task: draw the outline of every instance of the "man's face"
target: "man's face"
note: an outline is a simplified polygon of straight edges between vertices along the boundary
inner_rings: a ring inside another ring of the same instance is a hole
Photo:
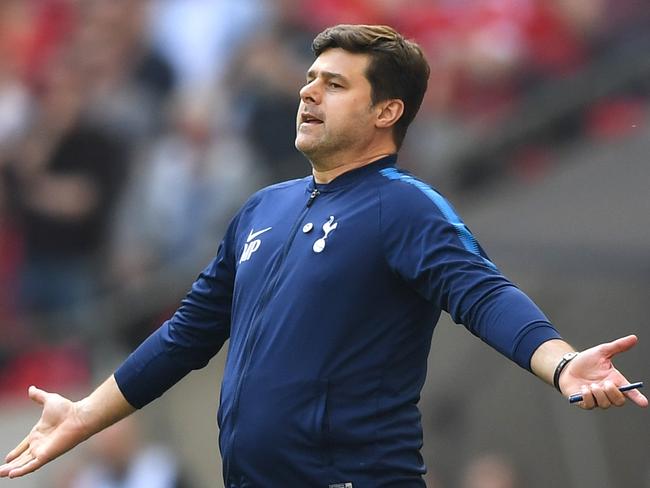
[[[307,72],[307,83],[300,91],[300,101],[297,117],[297,131],[295,146],[315,164],[341,163],[345,160],[363,156],[364,149],[371,141],[376,132],[375,122],[375,114],[372,109],[371,94],[371,86],[364,73],[369,61],[368,55],[351,53],[338,48],[325,51],[317,58]]]

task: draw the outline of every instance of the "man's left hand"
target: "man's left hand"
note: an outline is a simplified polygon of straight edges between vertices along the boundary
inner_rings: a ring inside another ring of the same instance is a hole
[[[611,406],[621,406],[625,404],[626,397],[640,407],[648,407],[648,399],[636,389],[622,393],[617,388],[630,383],[615,367],[612,362],[613,357],[632,348],[639,340],[634,334],[610,342],[598,345],[583,351],[565,367],[560,376],[559,383],[561,391],[567,396],[580,393],[584,399],[576,405],[588,410],[595,408],[607,409]]]

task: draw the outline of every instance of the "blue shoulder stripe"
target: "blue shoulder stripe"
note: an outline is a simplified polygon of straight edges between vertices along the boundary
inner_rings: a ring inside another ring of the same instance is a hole
[[[496,265],[482,255],[478,243],[473,235],[459,217],[446,199],[428,185],[417,179],[401,172],[393,167],[380,170],[380,173],[385,177],[392,180],[398,180],[413,185],[425,194],[433,202],[443,215],[448,222],[455,228],[456,232],[464,247],[469,251],[483,259],[486,265],[497,271]]]

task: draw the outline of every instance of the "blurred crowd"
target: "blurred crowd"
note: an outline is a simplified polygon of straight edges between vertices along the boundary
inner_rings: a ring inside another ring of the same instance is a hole
[[[58,391],[90,387],[97,351],[109,343],[128,351],[174,309],[189,276],[210,258],[230,217],[249,194],[268,183],[309,174],[309,164],[293,147],[298,92],[311,61],[310,40],[326,26],[338,23],[385,23],[421,43],[433,68],[423,108],[407,138],[400,162],[436,184],[459,171],[456,151],[530,114],[522,111],[529,94],[583,73],[608,53],[622,51],[650,32],[650,10],[644,0],[3,0],[0,4],[0,372],[0,398],[23,394],[30,383]],[[526,181],[551,165],[554,147],[576,137],[620,137],[645,119],[650,84],[646,78],[580,105],[549,128],[502,154],[501,171],[513,171]],[[130,428],[116,428],[98,439],[91,450],[101,463],[71,474],[66,486],[119,486],[155,486],[137,476],[168,477],[157,486],[184,486],[167,451],[142,448],[131,467],[114,447],[135,444]],[[515,474],[506,460],[486,456],[468,468],[463,487],[515,487]],[[122,324],[107,322],[98,303],[121,312]],[[171,472],[156,472],[161,459]]]
[[[435,177],[454,147],[467,144],[468,134],[487,134],[518,115],[523,101],[532,91],[585,70],[612,46],[623,46],[648,31],[648,11],[644,1],[626,0],[4,0],[0,3],[0,344],[0,394],[24,393],[24,387],[34,381],[47,388],[84,384],[90,379],[97,320],[87,305],[136,283],[137,301],[146,302],[152,294],[148,285],[157,272],[193,263],[195,269],[213,253],[228,218],[251,192],[267,183],[308,174],[309,165],[293,146],[298,91],[311,60],[310,41],[323,27],[337,23],[388,23],[422,45],[433,67],[427,97],[407,140],[401,161],[407,167]],[[647,82],[590,104],[542,139],[531,142],[528,154],[548,154],[548,148],[569,137],[616,136],[642,120],[648,94]],[[173,292],[146,313],[113,330],[103,330],[100,337],[130,347],[148,332],[179,299]]]

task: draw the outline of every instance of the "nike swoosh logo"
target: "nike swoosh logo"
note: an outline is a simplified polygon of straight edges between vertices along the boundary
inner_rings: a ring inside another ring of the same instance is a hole
[[[246,242],[250,242],[256,237],[272,229],[272,227],[267,227],[267,228],[260,230],[254,233],[252,228],[251,231],[248,237]]]

